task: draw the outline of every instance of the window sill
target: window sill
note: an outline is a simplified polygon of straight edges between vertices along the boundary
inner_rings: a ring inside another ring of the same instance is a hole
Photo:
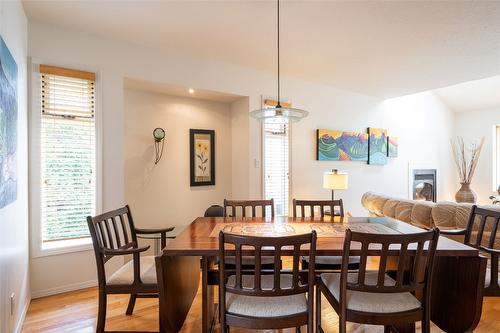
[[[92,242],[90,236],[85,238],[75,239],[46,242],[42,242],[32,255],[33,258],[49,256],[92,250]]]

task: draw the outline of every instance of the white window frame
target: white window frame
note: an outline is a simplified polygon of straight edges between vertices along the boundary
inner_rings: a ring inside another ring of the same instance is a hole
[[[289,122],[288,127],[288,183],[288,216],[291,216],[292,208],[292,152],[292,124],[293,123]],[[265,164],[265,127],[263,122],[261,125],[261,158],[262,162],[261,179],[261,195],[264,200],[265,198],[265,183],[266,179],[265,172],[266,169]],[[266,99],[275,100],[277,99],[272,97],[266,96],[261,96],[262,100],[261,103],[261,107],[264,108],[265,104],[264,102]],[[287,103],[292,103],[287,100]]]
[[[54,241],[50,243],[51,247],[44,247],[42,239],[41,202],[41,167],[40,162],[41,148],[40,143],[41,115],[40,108],[41,102],[40,98],[41,90],[41,76],[39,70],[39,65],[44,64],[92,72],[96,72],[95,89],[95,102],[96,160],[96,212],[102,212],[102,135],[103,131],[102,127],[101,100],[101,84],[99,72],[96,70],[66,63],[52,63],[35,58],[31,58],[29,62],[29,83],[30,87],[29,92],[30,105],[29,116],[29,132],[28,136],[29,148],[29,161],[30,229],[30,237],[31,257],[33,258],[92,250],[92,242],[90,236],[84,238]]]

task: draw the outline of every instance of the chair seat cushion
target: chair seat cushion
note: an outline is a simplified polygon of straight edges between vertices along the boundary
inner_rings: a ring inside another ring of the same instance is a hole
[[[305,294],[300,294],[287,296],[267,297],[239,295],[228,292],[226,292],[226,309],[228,313],[253,317],[275,317],[291,315],[302,313],[307,311],[307,302]],[[261,283],[262,289],[272,289],[274,284],[274,275],[261,275]],[[281,288],[290,288],[292,285],[292,275],[288,274],[281,274],[280,279],[280,284]],[[254,275],[242,275],[242,284],[244,288],[253,288],[254,284]],[[235,286],[235,276],[233,275],[228,278],[227,286]]]
[[[315,264],[340,266],[342,263],[342,257],[340,256],[316,256],[315,259]],[[360,256],[350,256],[349,259],[349,264],[359,264],[360,260]],[[309,257],[305,255],[302,259],[307,262],[309,262]]]
[[[255,264],[255,257],[253,256],[242,256],[242,265],[249,266],[254,266]],[[274,257],[272,256],[262,256],[261,259],[261,265],[266,265],[273,264],[274,262]],[[229,257],[225,257],[225,263],[231,265],[235,265],[235,257],[231,256]]]
[[[421,304],[410,292],[394,293],[372,293],[347,290],[347,309],[361,312],[380,313],[392,313],[412,310],[420,308]],[[334,298],[339,302],[340,273],[326,273],[321,275],[321,280],[328,289]],[[365,284],[370,285],[376,285],[378,273],[377,271],[367,271],[365,277]],[[348,273],[348,282],[352,283],[356,283],[358,278],[358,273]],[[384,286],[390,286],[395,284],[395,280],[386,275],[385,276]]]
[[[120,268],[108,278],[106,283],[109,285],[128,285],[132,284],[134,279],[134,275],[133,260],[131,260]],[[144,256],[140,258],[140,277],[142,283],[151,284],[157,284],[157,279],[155,263],[155,256]]]

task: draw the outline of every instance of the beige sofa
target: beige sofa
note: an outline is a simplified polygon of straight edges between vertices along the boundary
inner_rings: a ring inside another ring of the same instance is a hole
[[[388,216],[411,224],[417,226],[426,228],[436,226],[441,229],[461,229],[466,227],[472,204],[449,202],[445,201],[436,203],[425,201],[410,200],[393,198],[372,192],[366,192],[361,199],[362,204],[369,212],[373,216]]]
[[[363,205],[369,212],[373,216],[388,216],[411,224],[420,227],[427,228],[435,226],[442,230],[451,229],[462,229],[466,228],[468,221],[472,204],[450,202],[444,201],[435,203],[426,201],[422,201],[393,198],[372,192],[366,192],[361,199]],[[485,236],[482,243],[486,245],[491,229],[492,223],[486,223],[485,230]],[[471,237],[472,241],[476,238],[479,221],[478,217],[473,226],[473,231]],[[497,210],[500,210],[500,205],[488,205],[480,207]],[[461,242],[463,242],[463,236],[445,236]],[[498,236],[495,245],[500,248],[500,240]]]

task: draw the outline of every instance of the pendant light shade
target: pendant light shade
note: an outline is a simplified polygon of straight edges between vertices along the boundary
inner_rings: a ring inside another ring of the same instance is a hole
[[[263,122],[270,123],[282,123],[296,122],[308,115],[308,112],[304,110],[295,108],[281,106],[280,101],[280,4],[279,0],[277,0],[277,72],[278,76],[277,89],[277,105],[273,107],[269,107],[256,110],[250,112],[251,116]]]
[[[250,112],[251,116],[263,122],[270,123],[281,123],[296,122],[308,115],[308,111],[300,109],[287,107],[280,107],[276,106],[276,107],[265,108],[256,110]]]

